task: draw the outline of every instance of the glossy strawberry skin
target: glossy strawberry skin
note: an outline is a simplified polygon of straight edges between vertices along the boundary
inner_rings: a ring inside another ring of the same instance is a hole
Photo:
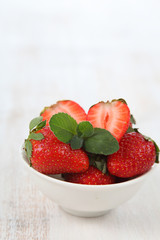
[[[36,132],[40,132],[44,135],[44,139],[40,140],[30,140],[32,144],[32,149],[33,149],[31,158],[30,160],[33,168],[42,173],[47,174],[54,174],[67,173],[82,172],[87,170],[89,166],[89,160],[87,155],[84,151],[80,149],[76,150],[72,150],[69,144],[62,143],[62,142],[58,140],[48,126],[46,126],[46,127]]]
[[[107,165],[108,171],[112,174],[118,177],[125,178],[134,177],[142,174],[148,171],[154,163],[156,159],[156,152],[154,144],[152,141],[145,140],[143,136],[139,133],[135,132],[130,132],[132,133],[126,133],[121,140],[119,144],[120,145],[120,149],[115,153],[109,156],[108,155]]]
[[[119,141],[127,130],[129,126],[130,122],[130,111],[126,103],[125,103],[120,100],[113,100],[112,102],[106,101],[108,102],[100,102],[92,106],[89,110],[87,116],[87,120],[90,121],[93,126],[94,127],[103,128],[107,130]]]
[[[107,175],[101,172],[100,170],[93,166],[90,166],[87,171],[86,171],[82,173],[67,174],[63,174],[64,179],[69,182],[74,183],[82,184],[93,185],[100,185],[111,184],[115,183],[115,177],[110,175],[111,174]]]
[[[43,116],[43,121],[45,120],[48,122],[45,124],[49,125],[49,121],[52,116],[52,115],[56,114],[60,112],[63,112],[68,114],[72,117],[77,121],[77,123],[84,121],[86,121],[87,117],[87,116],[83,108],[77,103],[73,101],[69,100],[61,100],[63,101],[58,101],[57,103],[52,105],[49,107],[45,107],[43,111],[41,113],[42,118]]]

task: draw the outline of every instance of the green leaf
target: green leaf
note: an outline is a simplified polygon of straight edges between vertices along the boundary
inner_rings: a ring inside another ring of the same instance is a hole
[[[88,154],[90,165],[91,165],[99,169],[99,170],[105,174],[106,174],[107,170],[106,161],[107,160],[106,156],[102,155],[94,154],[90,154],[90,153]]]
[[[155,147],[156,153],[156,161],[154,162],[159,163],[159,154],[160,150],[158,146],[154,140],[153,142]]]
[[[83,143],[83,138],[79,137],[76,135],[74,135],[70,142],[71,148],[74,149],[80,149],[82,147]]]
[[[130,121],[132,124],[136,124],[136,121],[133,115],[131,113],[130,117]]]
[[[93,135],[94,131],[93,127],[91,123],[87,121],[82,121],[84,122],[80,122],[77,127],[77,131],[79,136],[84,137],[89,137]]]
[[[105,174],[106,172],[107,166],[106,165],[106,161],[102,160],[103,161],[99,162],[97,160],[96,164],[97,168],[103,173]]]
[[[103,160],[105,159],[101,159],[101,161],[95,161],[96,166],[99,170],[105,174],[106,172],[106,161]]]
[[[46,125],[46,120],[41,122],[37,125],[36,130],[37,131],[45,127]]]
[[[69,143],[73,136],[76,135],[77,124],[76,120],[74,120],[71,116],[66,113],[61,112],[61,113],[56,114],[52,116],[49,122],[50,128],[58,139],[63,142],[65,143]]]
[[[31,132],[28,138],[29,139],[37,140],[41,140],[45,138],[44,137],[42,133],[36,133],[32,132],[32,134]]]
[[[116,101],[120,101],[125,104],[127,105],[127,102],[122,98],[118,98],[120,99],[116,99],[112,100],[112,102]]]
[[[30,160],[32,153],[32,145],[29,139],[26,139],[25,142],[25,148],[28,160],[29,160],[30,165],[31,167],[31,161]]]
[[[87,153],[87,154],[89,158],[89,165],[96,167],[96,165],[95,161],[98,155],[90,153]]]
[[[129,127],[126,132],[129,133],[134,132],[138,132],[138,128],[135,128]]]
[[[30,131],[34,128],[40,123],[41,123],[43,118],[44,117],[41,116],[37,117],[31,120],[31,123],[30,121],[29,127]]]
[[[133,128],[132,127],[128,127],[127,131],[126,132],[128,133],[135,132]]]
[[[116,140],[110,132],[104,129],[98,128],[94,128],[94,134],[90,137],[84,140],[84,149],[88,152],[98,154],[108,155],[112,154],[117,151],[118,151],[119,147],[118,141]]]

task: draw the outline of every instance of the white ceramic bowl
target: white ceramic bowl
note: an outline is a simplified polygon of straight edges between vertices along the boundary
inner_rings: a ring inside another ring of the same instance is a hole
[[[60,179],[59,175],[49,176],[43,174],[30,167],[24,151],[22,153],[25,166],[29,173],[33,181],[37,186],[38,189],[49,198],[59,205],[64,210],[69,213],[73,215],[84,217],[94,217],[98,216],[103,215],[109,210],[115,208],[130,199],[139,190],[141,186],[145,181],[152,173],[155,168],[155,166],[149,171],[143,175],[134,179],[125,182],[108,185],[88,185],[78,184],[66,182]]]

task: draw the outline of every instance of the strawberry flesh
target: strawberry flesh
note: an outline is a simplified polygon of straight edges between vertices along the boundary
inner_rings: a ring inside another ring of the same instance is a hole
[[[101,172],[100,170],[93,166],[90,166],[87,171],[86,171],[82,173],[64,174],[63,175],[64,179],[69,182],[82,184],[93,185],[102,185],[115,183],[115,177],[110,175],[111,174],[107,175]]]
[[[63,101],[58,101],[56,104],[52,105],[49,107],[45,107],[43,111],[41,112],[41,116],[44,118],[42,119],[47,121],[47,123],[45,124],[49,125],[49,121],[52,116],[52,115],[56,114],[60,112],[63,112],[68,114],[76,120],[77,122],[78,123],[82,121],[86,121],[87,117],[87,116],[84,110],[80,105],[73,101],[69,100],[61,100]]]
[[[119,100],[113,100],[112,102],[106,101],[108,102],[100,102],[92,106],[89,110],[87,116],[87,120],[90,121],[93,126],[99,128],[103,128],[107,130],[119,141],[127,130],[129,126],[130,122],[130,111],[127,105],[123,102]]]

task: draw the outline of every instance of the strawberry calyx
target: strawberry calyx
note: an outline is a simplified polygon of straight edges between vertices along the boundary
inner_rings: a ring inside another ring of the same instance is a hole
[[[45,121],[41,120],[44,119],[40,116],[41,117],[37,117],[33,119],[32,119],[29,125],[29,134],[27,139],[25,139],[25,150],[31,167],[31,163],[30,159],[32,155],[32,144],[30,140],[32,139],[35,140],[40,140],[44,139],[44,138],[43,134],[39,132],[38,134],[37,131],[45,127],[46,125],[46,119]]]
[[[102,155],[94,154],[88,154],[89,160],[90,167],[91,166],[93,166],[100,170],[101,172],[108,175],[108,173],[106,165],[106,156]]]
[[[136,121],[132,113],[130,116],[130,123],[132,124],[136,124]]]
[[[123,98],[118,98],[120,99],[113,99],[111,102],[119,101],[127,105],[126,99],[125,101]],[[108,100],[108,102],[109,102],[109,101]]]

